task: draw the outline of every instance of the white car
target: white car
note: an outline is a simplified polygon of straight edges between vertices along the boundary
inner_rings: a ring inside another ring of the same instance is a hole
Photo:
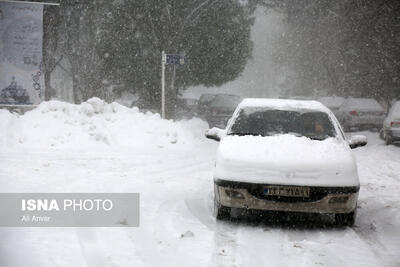
[[[380,129],[385,118],[385,111],[383,107],[374,99],[368,98],[347,98],[341,106],[337,115],[341,123],[345,130],[358,129],[374,129],[372,128]]]
[[[345,99],[344,97],[332,96],[328,96],[330,97],[321,97],[317,100],[320,102],[331,110],[335,115],[336,117],[339,113],[339,110],[342,104],[344,103]]]
[[[386,143],[388,145],[394,142],[400,141],[400,101],[398,101],[394,103],[387,116],[383,123],[382,136]]]
[[[307,213],[320,213],[335,214],[335,219],[338,224],[351,225],[355,222],[357,199],[360,186],[355,159],[351,152],[350,147],[354,148],[366,144],[366,136],[354,136],[348,143],[337,120],[329,109],[317,101],[305,101],[274,99],[244,99],[238,106],[228,124],[226,129],[211,128],[206,134],[207,138],[221,141],[218,149],[214,176],[215,212],[218,219],[229,217],[232,211],[251,210],[284,211]]]

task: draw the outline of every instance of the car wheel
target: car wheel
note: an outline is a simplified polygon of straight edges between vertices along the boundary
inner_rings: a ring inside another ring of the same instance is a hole
[[[217,220],[225,220],[230,218],[230,213],[231,209],[229,207],[225,207],[221,205],[215,200],[214,201],[214,216],[215,216]]]
[[[387,135],[385,137],[385,141],[386,145],[388,145],[392,144],[393,141],[391,137]]]
[[[335,214],[335,224],[341,226],[353,226],[355,222],[356,216],[356,211],[352,211],[354,212],[348,213]]]
[[[384,130],[382,128],[379,133],[379,135],[380,139],[384,140],[385,138]]]

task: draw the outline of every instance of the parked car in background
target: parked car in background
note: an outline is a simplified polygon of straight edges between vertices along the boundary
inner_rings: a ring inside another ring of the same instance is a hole
[[[383,123],[383,127],[381,132],[382,136],[386,143],[388,145],[394,142],[400,141],[400,101],[396,101],[392,106],[388,114]]]
[[[176,117],[180,119],[185,118],[189,118],[193,117],[197,114],[198,100],[193,98],[178,98],[176,114]]]
[[[226,129],[211,128],[206,134],[208,138],[221,141],[217,153],[216,165],[214,173],[215,213],[218,219],[229,217],[234,213],[265,211],[277,211],[322,214],[334,214],[337,224],[353,225],[355,220],[359,186],[359,181],[355,159],[349,149],[366,144],[366,136],[356,136],[348,142],[345,137],[338,122],[329,109],[316,101],[304,101],[273,99],[244,99],[239,105],[235,112]]]
[[[286,99],[297,100],[312,100],[316,99],[312,96],[308,96],[298,95],[297,96],[293,96],[285,97],[282,99],[288,98]]]
[[[373,129],[377,130],[381,128],[386,115],[384,109],[375,99],[367,98],[347,98],[343,103],[340,108],[338,114],[338,118],[344,128],[344,129],[348,131],[354,129],[358,130]]]
[[[215,98],[216,94],[202,94],[199,99],[198,102],[197,113],[200,117],[204,117],[205,119],[205,115],[208,109],[210,104],[214,98]]]
[[[321,97],[317,100],[320,102],[330,109],[334,114],[337,118],[339,114],[339,110],[341,106],[345,100],[345,98],[343,97],[332,96],[330,97]]]
[[[235,109],[242,99],[240,96],[228,94],[217,94],[208,105],[205,114],[205,118],[208,123],[210,127],[216,127],[225,128],[229,119],[232,115]]]

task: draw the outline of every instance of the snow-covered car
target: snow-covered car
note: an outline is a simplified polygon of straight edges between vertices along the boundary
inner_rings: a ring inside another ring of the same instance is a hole
[[[388,145],[394,142],[396,142],[400,141],[400,101],[396,101],[393,105],[383,123],[382,134],[382,136],[385,141]]]
[[[217,94],[212,100],[209,104],[206,112],[205,117],[210,127],[226,127],[228,121],[231,117],[235,109],[242,99],[240,96],[228,94]]]
[[[339,110],[345,99],[344,97],[333,96],[330,96],[326,97],[321,97],[317,100],[327,107],[337,116],[339,115]]]
[[[366,145],[367,141],[365,136],[358,135],[347,141],[337,120],[329,109],[317,101],[307,101],[272,99],[244,99],[237,107],[226,129],[213,128],[207,131],[206,137],[220,141],[218,149],[214,174],[215,211],[217,218],[225,218],[230,216],[232,211],[243,211],[256,210],[327,214],[335,214],[335,219],[338,224],[352,225],[355,221],[357,200],[360,187],[356,163],[350,148]]]
[[[339,111],[338,118],[342,125],[345,130],[358,129],[380,129],[385,118],[385,111],[383,107],[374,99],[368,98],[347,98],[340,107]]]
[[[295,96],[291,96],[287,98],[289,99],[294,100],[314,100],[314,97],[310,96],[299,95]]]

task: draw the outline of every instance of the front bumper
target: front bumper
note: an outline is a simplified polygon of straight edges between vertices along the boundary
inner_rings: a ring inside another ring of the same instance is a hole
[[[247,209],[271,211],[303,212],[306,213],[350,213],[356,209],[359,188],[358,186],[350,187],[310,187],[311,191],[310,198],[286,197],[272,197],[264,196],[260,193],[267,184],[254,184],[250,183],[234,182],[223,180],[216,180],[214,186],[216,201],[221,205],[225,207]],[[231,192],[238,192],[233,194]]]

